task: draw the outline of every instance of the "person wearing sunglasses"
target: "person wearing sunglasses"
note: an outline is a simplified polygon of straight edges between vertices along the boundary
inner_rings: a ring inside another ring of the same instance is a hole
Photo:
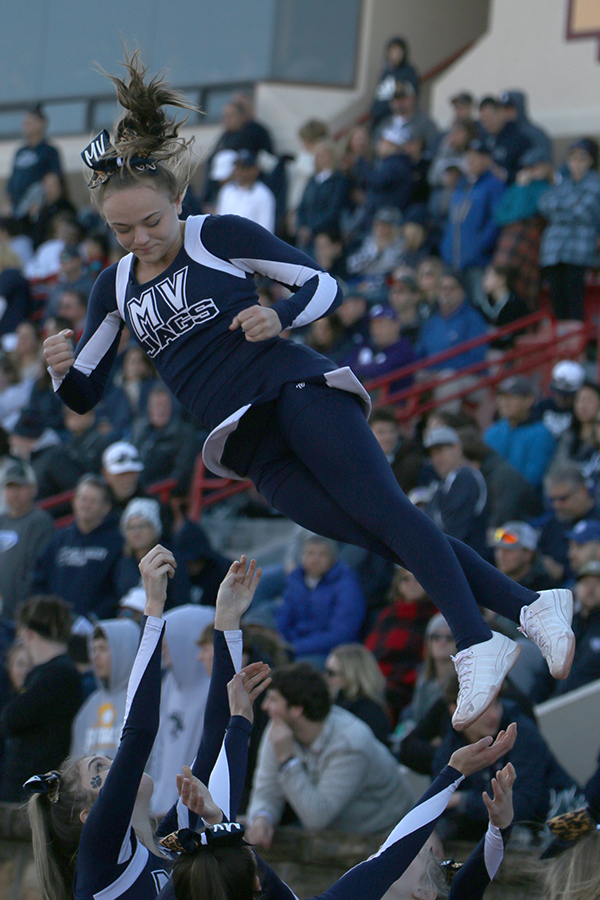
[[[556,583],[544,568],[537,553],[538,537],[536,530],[526,522],[518,521],[510,521],[495,530],[493,537],[494,555],[495,564],[499,570],[521,584],[537,592],[553,588]]]

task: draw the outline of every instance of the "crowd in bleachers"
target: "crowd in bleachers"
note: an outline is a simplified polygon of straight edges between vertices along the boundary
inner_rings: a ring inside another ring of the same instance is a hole
[[[246,799],[251,838],[267,846],[279,821],[374,832],[398,819],[397,796],[411,797],[395,762],[427,775],[437,775],[461,742],[473,742],[518,721],[519,738],[511,757],[519,774],[514,790],[516,817],[533,840],[558,796],[581,798],[581,788],[561,767],[537,730],[533,704],[600,679],[600,388],[585,357],[556,364],[547,397],[534,377],[508,375],[492,393],[478,390],[475,376],[460,371],[473,363],[497,360],[519,335],[494,337],[494,331],[538,309],[544,284],[559,320],[583,320],[586,270],[596,264],[600,231],[600,184],[597,143],[585,136],[572,143],[565,160],[554,159],[550,137],[527,118],[524,93],[512,89],[478,100],[466,90],[451,99],[453,122],[444,133],[419,104],[420,83],[403,39],[391,40],[369,118],[336,141],[318,117],[301,126],[297,157],[276,156],[277,138],[255,120],[247,97],[236,98],[224,107],[222,136],[206,161],[204,184],[187,198],[184,213],[237,213],[253,219],[302,249],[341,282],[345,299],[335,313],[286,338],[307,343],[367,381],[424,360],[417,377],[430,381],[439,406],[420,421],[399,425],[394,408],[376,408],[370,423],[402,489],[442,528],[533,591],[564,586],[574,590],[576,650],[571,675],[560,683],[549,678],[540,653],[524,653],[484,720],[458,736],[449,725],[456,701],[452,635],[414,576],[368,553],[308,535],[291,562],[283,559],[265,573],[243,634],[246,659],[311,666],[276,681],[285,704],[304,708],[301,720],[285,734],[272,703],[257,720]],[[114,754],[144,605],[138,563],[158,541],[172,549],[178,566],[168,586],[164,695],[159,739],[152,761],[161,806],[161,780],[175,776],[167,763],[184,744],[194,747],[211,668],[211,635],[217,589],[231,562],[186,513],[194,463],[207,433],[180,408],[126,328],[104,397],[93,411],[79,416],[57,400],[41,354],[43,338],[67,328],[80,337],[94,280],[122,252],[96,211],[71,205],[59,156],[45,138],[46,114],[38,107],[25,115],[24,136],[7,189],[10,212],[0,222],[0,656],[1,800],[20,801],[22,782],[33,772],[57,767],[68,752]],[[478,840],[488,820],[480,794],[488,774],[465,782],[444,819],[445,836]],[[348,744],[360,759],[377,759],[367,791],[363,767],[334,764]],[[484,334],[491,340],[434,366],[426,359]],[[71,524],[58,529],[55,519],[71,512],[69,499],[45,511],[35,501],[73,490]],[[451,390],[473,388],[465,401],[444,401],[445,384],[434,385],[452,372]],[[257,285],[261,304],[283,296],[281,284],[265,281]],[[244,511],[250,515],[277,515],[256,494]],[[168,503],[158,500],[152,485],[172,481]],[[495,617],[493,628],[517,638],[516,625]],[[309,793],[297,765],[305,766],[321,795]],[[394,391],[412,384],[410,373],[393,381]],[[319,737],[314,755],[303,750]],[[372,729],[354,728],[356,716]]]

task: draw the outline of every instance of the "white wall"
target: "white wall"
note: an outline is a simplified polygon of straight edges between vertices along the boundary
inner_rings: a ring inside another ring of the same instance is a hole
[[[600,133],[600,69],[598,41],[593,38],[566,40],[568,0],[492,0],[490,26],[487,34],[436,82],[432,95],[433,117],[446,124],[451,114],[447,99],[459,90],[468,89],[478,96],[511,88],[522,88],[528,95],[532,117],[555,137]]]

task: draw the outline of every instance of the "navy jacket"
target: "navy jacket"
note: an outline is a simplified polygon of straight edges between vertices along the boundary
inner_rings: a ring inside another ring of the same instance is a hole
[[[334,172],[326,179],[320,182],[315,175],[307,183],[297,211],[297,227],[308,227],[313,234],[338,226],[341,211],[345,201],[348,188],[347,180],[341,172]]]
[[[69,602],[76,614],[87,616],[93,615],[100,619],[111,617],[114,613],[117,596],[115,580],[116,566],[122,551],[123,541],[116,518],[109,514],[99,526],[88,534],[83,534],[75,523],[57,533],[37,561],[31,593],[54,594]]]
[[[505,184],[488,171],[472,183],[465,178],[460,181],[452,196],[448,221],[440,245],[440,255],[446,264],[458,269],[473,267],[485,267],[490,262],[499,232],[499,228],[494,219],[494,211],[500,200],[505,189]]]

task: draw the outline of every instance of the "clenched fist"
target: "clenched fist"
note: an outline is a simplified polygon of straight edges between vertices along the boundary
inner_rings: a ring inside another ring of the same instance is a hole
[[[43,349],[45,359],[49,367],[56,373],[60,375],[66,375],[74,362],[74,349],[71,339],[73,335],[73,331],[67,329],[49,337],[44,342]]]

